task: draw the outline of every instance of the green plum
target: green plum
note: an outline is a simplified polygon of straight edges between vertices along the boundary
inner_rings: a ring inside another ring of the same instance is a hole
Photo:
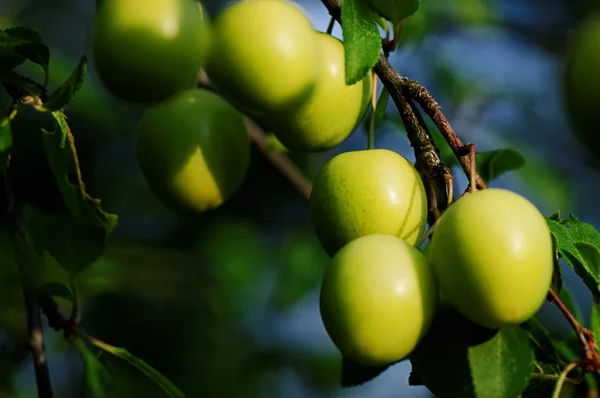
[[[345,85],[345,59],[343,43],[338,39],[325,33],[316,32],[321,52],[320,64],[321,68],[314,92],[305,102],[290,111],[274,114],[267,121],[273,132],[289,150],[300,152],[319,152],[329,150],[345,141],[361,122],[364,116],[371,97],[373,85],[372,74],[368,74],[358,83],[351,85]]]
[[[201,5],[193,0],[99,0],[93,21],[91,45],[93,64],[100,80],[108,91],[122,100],[130,103],[149,104],[160,102],[182,91],[193,87],[205,60],[208,49],[210,33]]]
[[[149,108],[141,118],[137,143],[137,156],[140,167],[149,186],[157,197],[167,206],[176,211],[193,212],[203,212],[220,206],[237,191],[244,179],[248,169],[250,158],[250,141],[243,115],[221,97],[207,90],[194,88],[185,91],[167,101]]]
[[[282,0],[240,0],[226,7],[215,19],[212,24],[211,51],[207,59],[205,70],[212,83],[224,97],[244,110],[251,110],[249,113],[276,112],[295,107],[304,100],[313,90],[320,71],[320,55],[317,38],[314,34],[314,29],[306,14],[293,2]]]
[[[325,271],[320,292],[320,311],[323,323],[331,339],[344,357],[364,366],[383,366],[400,361],[412,352],[429,328],[435,316],[438,286],[433,273],[426,259],[419,250],[395,236],[374,234],[357,238],[346,245],[334,256],[331,266]]]
[[[544,217],[530,201],[518,194],[507,190],[493,188],[471,193],[452,204],[441,217],[432,236],[428,257],[447,300],[468,319],[484,327],[495,329],[517,325],[531,318],[543,304],[550,286],[554,267],[552,242],[549,228]]]
[[[414,245],[422,235],[425,229],[427,214],[427,200],[424,186],[419,174],[415,168],[406,158],[395,152],[385,149],[372,149],[341,153],[331,159],[324,165],[315,178],[310,198],[310,213],[313,227],[325,251],[332,256],[343,246],[352,240],[361,236],[375,233],[395,235]]]

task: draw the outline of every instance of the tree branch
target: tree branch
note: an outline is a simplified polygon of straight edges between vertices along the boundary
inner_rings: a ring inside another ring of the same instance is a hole
[[[557,293],[550,287],[548,294],[548,301],[555,304],[557,306],[574,330],[583,348],[583,353],[584,359],[589,368],[587,371],[600,368],[600,359],[596,347],[596,343],[592,332],[579,323],[575,318],[567,307],[562,301]]]
[[[37,288],[34,277],[31,273],[30,254],[30,249],[24,237],[19,225],[16,213],[16,199],[12,191],[6,171],[4,171],[0,182],[3,188],[0,192],[0,202],[7,204],[1,210],[3,224],[10,228],[13,233],[14,241],[13,249],[17,263],[25,303],[28,334],[28,345],[31,350],[38,394],[39,398],[53,398],[52,389],[48,365],[46,358],[43,337],[43,329]]]

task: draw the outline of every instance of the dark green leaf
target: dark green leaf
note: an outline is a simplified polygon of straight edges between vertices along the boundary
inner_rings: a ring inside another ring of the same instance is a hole
[[[26,94],[38,98],[43,94],[44,90],[40,84],[29,78],[20,75],[13,71],[0,71],[0,79],[9,94],[15,98],[20,98]]]
[[[518,151],[508,148],[482,152],[476,153],[476,166],[479,173],[485,182],[488,183],[503,174],[510,171],[519,169],[525,166],[525,159]]]
[[[0,172],[2,172],[6,166],[10,153],[12,146],[12,136],[10,126],[10,119],[8,117],[0,119]]]
[[[567,307],[571,313],[580,323],[584,322],[582,314],[580,309],[576,302],[573,298],[569,291],[565,286],[560,290],[559,296],[563,302]]]
[[[106,247],[108,237],[114,225],[107,224],[110,220],[91,217],[46,214],[32,207],[22,205],[20,213],[21,219],[38,251],[45,250],[73,277],[77,275],[84,269],[91,265],[102,256]]]
[[[127,349],[112,346],[92,337],[88,337],[86,341],[94,345],[104,351],[109,353],[133,366],[155,383],[171,398],[185,398],[184,394],[169,380],[159,372],[144,361],[130,353]]]
[[[105,248],[109,237],[116,225],[118,219],[116,215],[110,214],[102,210],[100,200],[93,198],[87,194],[80,172],[73,138],[63,114],[59,112],[51,112],[56,120],[54,132],[43,131],[43,141],[45,152],[60,191],[71,216],[61,215],[43,216],[39,213],[31,215],[29,223],[33,229],[45,234],[44,238],[39,237],[43,243],[45,249],[74,277],[81,271],[101,256]],[[62,136],[66,141],[64,146]]]
[[[381,38],[377,23],[377,14],[368,7],[363,0],[345,0],[342,2],[341,21],[345,54],[345,80],[347,85],[352,85],[363,79],[374,66],[379,58],[381,47]]]
[[[283,308],[290,306],[317,287],[322,278],[323,272],[330,262],[330,259],[321,248],[318,242],[313,234],[294,235],[287,241],[283,248],[283,263],[280,269],[280,276],[274,296],[274,302],[278,307]]]
[[[72,99],[82,86],[85,79],[87,68],[87,61],[86,56],[83,56],[75,69],[66,81],[50,94],[44,105],[44,108],[49,111],[57,111],[62,109],[69,104]]]
[[[557,248],[558,252],[575,271],[592,293],[595,302],[600,301],[600,253],[598,252],[600,245],[600,234],[592,225],[581,222],[572,215],[568,219],[560,222],[546,218],[551,232],[556,239]]]
[[[441,307],[425,336],[409,356],[413,371],[418,375],[420,380],[434,395],[443,397],[470,398],[475,398],[474,390],[468,358],[469,348],[489,340],[496,332],[479,326],[468,320],[452,307]]]
[[[35,28],[28,26],[16,26],[18,27],[9,28],[0,33],[0,45],[8,54],[12,53],[16,53],[29,60],[39,65],[44,69],[45,75],[45,81],[44,85],[46,85],[49,77],[49,65],[50,53],[48,48],[43,42],[41,35]],[[0,60],[2,60],[2,55],[4,51],[0,49]]]
[[[410,374],[409,372],[408,383],[411,386],[423,386],[424,384],[414,370],[411,370]]]
[[[80,340],[77,340],[73,343],[79,352],[83,361],[84,365],[83,369],[84,375],[82,382],[83,386],[83,398],[108,398],[109,396],[107,387],[110,382],[110,376],[108,371],[100,361],[97,355],[93,354]]]
[[[419,8],[419,0],[391,0],[393,1],[381,2],[378,3],[386,4],[385,14],[386,18],[396,25],[406,18],[416,13]]]
[[[373,367],[367,367],[356,363],[346,358],[342,358],[341,386],[344,388],[353,387],[361,385],[372,380],[388,369],[390,365]]]
[[[69,286],[63,283],[57,282],[48,282],[43,284],[40,288],[40,292],[45,295],[58,297],[74,302],[75,300],[75,296],[73,292]]]
[[[555,235],[551,234],[552,243],[554,256],[553,257],[553,267],[552,288],[558,293],[560,293],[563,287],[562,268],[560,262],[560,255],[559,255],[557,239]]]
[[[556,349],[565,360],[567,362],[572,362],[578,360],[581,353],[581,348],[579,340],[578,340],[573,333],[571,337],[564,339],[552,338],[553,344]]]
[[[593,304],[591,310],[591,327],[594,337],[595,341],[600,342],[600,304]]]
[[[501,329],[490,341],[469,348],[468,357],[474,386],[477,398],[516,397],[520,395],[527,386],[533,372],[534,352],[529,342],[529,332],[517,327]]]
[[[536,358],[540,359],[546,362],[555,363],[561,365],[565,364],[565,363],[560,354],[556,349],[549,333],[545,326],[535,317],[521,325],[525,329],[530,333],[530,338],[533,344],[536,354]]]

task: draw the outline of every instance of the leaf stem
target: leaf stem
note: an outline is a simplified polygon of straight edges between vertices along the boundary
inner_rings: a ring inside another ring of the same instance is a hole
[[[565,366],[564,370],[562,372],[558,378],[555,387],[553,391],[552,398],[559,398],[562,390],[563,385],[567,377],[568,373],[569,373],[574,369],[580,365],[579,362],[574,362]]]
[[[335,25],[336,19],[332,17],[330,20],[329,24],[326,31],[327,34],[331,35]]]
[[[377,100],[377,84],[378,80],[377,76],[373,71],[372,76],[372,81],[373,81],[372,85],[371,108],[371,112],[369,120],[368,139],[368,144],[367,149],[374,149],[375,124],[376,120]]]

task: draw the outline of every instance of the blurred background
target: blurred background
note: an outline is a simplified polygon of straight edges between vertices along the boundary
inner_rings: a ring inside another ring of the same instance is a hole
[[[254,149],[250,172],[240,192],[222,208],[193,218],[181,218],[166,209],[151,194],[136,163],[134,148],[137,123],[143,110],[119,103],[104,92],[90,67],[84,87],[66,111],[76,142],[88,193],[101,199],[105,210],[119,215],[120,221],[105,255],[81,276],[82,326],[88,333],[111,344],[125,347],[171,379],[189,397],[284,397],[290,398],[395,397],[431,397],[424,387],[408,387],[409,362],[399,363],[371,382],[353,389],[339,388],[340,358],[322,325],[318,309],[319,281],[330,261],[319,245],[310,225],[307,201]],[[525,168],[501,176],[492,186],[509,188],[531,199],[547,217],[558,210],[600,227],[600,176],[594,155],[575,139],[564,112],[561,74],[569,37],[595,1],[572,0],[421,0],[420,10],[406,23],[401,47],[389,59],[403,75],[419,80],[437,99],[463,141],[476,143],[478,151],[509,147],[519,151],[528,159]],[[24,23],[38,28],[51,49],[51,87],[62,83],[87,48],[95,0],[0,0],[0,29]],[[61,334],[48,330],[45,337],[56,397],[81,397],[86,374],[79,352],[64,342]],[[0,253],[0,341],[11,348],[25,329],[21,292],[8,257]],[[0,356],[0,397],[35,397],[35,385],[28,354]],[[116,397],[164,397],[164,393],[129,365],[105,355],[99,358],[109,371]],[[386,119],[377,132],[375,146],[395,150],[409,159],[415,160],[399,118],[390,100]],[[361,125],[343,145],[326,154],[292,156],[308,177],[313,177],[323,163],[339,152],[366,148],[366,131]],[[52,121],[31,112],[21,112],[14,125],[14,137],[30,137]],[[22,183],[33,197],[45,197],[42,172],[32,159],[31,168],[24,168]],[[330,18],[319,0],[298,0],[318,30],[326,30]],[[570,270],[565,269],[565,279],[585,315],[589,311],[591,296]],[[566,327],[554,309],[546,305],[539,314],[558,334]],[[213,18],[227,2],[207,0],[203,2]],[[462,192],[468,183],[460,170],[456,170],[455,192]],[[42,158],[42,150],[33,143],[26,148],[28,159]],[[341,38],[341,30],[337,25],[333,34]]]

